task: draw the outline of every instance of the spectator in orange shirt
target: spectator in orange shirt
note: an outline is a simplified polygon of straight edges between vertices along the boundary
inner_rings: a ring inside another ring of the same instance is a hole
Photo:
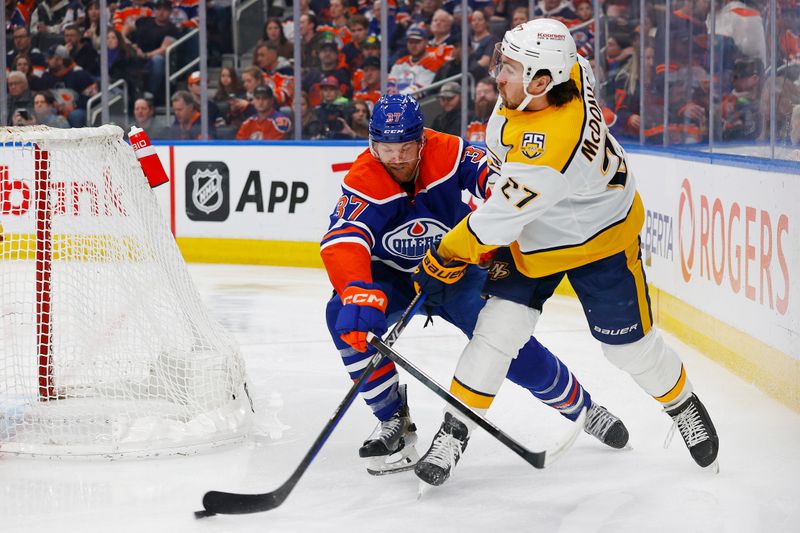
[[[116,29],[122,33],[127,37],[135,28],[137,18],[153,16],[152,3],[148,0],[131,0],[116,10],[111,21]]]
[[[243,123],[236,135],[236,140],[281,140],[286,138],[288,133],[291,129],[291,121],[289,117],[275,109],[275,98],[271,89],[266,86],[259,86],[254,90],[253,103],[257,114],[249,118]]]
[[[276,44],[269,42],[258,44],[254,51],[254,65],[259,67],[264,72],[264,82],[271,87],[274,93],[278,106],[291,106],[294,92],[294,85],[293,76],[290,74],[291,68],[286,60],[278,55],[278,50]]]
[[[421,27],[411,26],[406,33],[408,55],[400,57],[391,68],[389,76],[396,79],[399,92],[405,94],[413,93],[431,84],[436,73],[445,62],[443,58],[435,56],[427,52],[427,33]]]
[[[381,96],[380,77],[380,59],[373,57],[369,57],[364,59],[362,67],[357,73],[361,72],[359,88],[355,92],[353,100],[357,101],[363,101],[367,102],[370,110]]]

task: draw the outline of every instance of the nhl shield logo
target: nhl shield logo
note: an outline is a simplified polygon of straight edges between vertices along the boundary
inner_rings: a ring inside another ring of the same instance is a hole
[[[193,162],[186,166],[186,209],[187,215],[190,220],[222,221],[227,219],[229,212],[228,200],[229,174],[227,166],[222,162]]]
[[[222,191],[222,177],[217,169],[203,170],[198,169],[192,176],[193,186],[192,199],[196,208],[201,211],[207,214],[217,210],[221,206],[223,198]]]
[[[545,134],[537,133],[527,132],[524,133],[520,149],[521,153],[530,159],[535,159],[544,154],[545,148]]]

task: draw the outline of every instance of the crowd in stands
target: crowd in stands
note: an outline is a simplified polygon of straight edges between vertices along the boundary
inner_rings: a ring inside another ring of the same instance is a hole
[[[772,59],[767,52],[771,44],[768,34],[769,2],[760,0],[719,0],[713,13],[710,0],[674,0],[668,24],[664,5],[648,5],[641,26],[638,4],[620,0],[611,0],[606,7],[605,47],[597,61],[602,61],[605,67],[602,97],[607,107],[606,119],[618,137],[638,140],[641,127],[646,144],[706,144],[713,130],[715,141],[763,141],[769,139],[769,121],[772,93],[769,81]],[[778,141],[789,141],[792,109],[800,104],[800,49],[797,44],[800,33],[800,4],[795,0],[778,0],[775,51],[777,98],[776,128]],[[713,25],[716,37],[712,42],[710,30]],[[665,97],[669,112],[664,120]],[[641,40],[645,46],[640,55]],[[712,72],[711,55],[715,65]]]
[[[461,132],[461,82],[448,80],[466,70],[471,91],[466,137],[479,142],[485,139],[485,126],[499,94],[487,69],[495,46],[507,29],[534,17],[555,17],[570,27],[580,54],[589,59],[599,73],[597,91],[607,122],[617,137],[655,144],[707,143],[712,132],[718,141],[763,140],[769,135],[770,98],[776,98],[778,139],[791,139],[791,114],[800,115],[800,13],[799,0],[777,0],[776,94],[766,82],[770,75],[769,2],[764,0],[718,0],[713,14],[710,0],[672,0],[668,15],[665,2],[646,1],[643,17],[637,0],[601,0],[602,16],[596,19],[592,0],[538,0],[530,14],[528,0],[468,0],[468,65],[461,65],[461,0],[300,0],[300,19],[294,22],[291,1],[267,1],[270,16],[252,53],[252,63],[237,70],[226,64],[209,86],[208,121],[211,138],[259,140],[292,139],[298,127],[304,139],[365,139],[371,107],[381,94],[381,39],[387,39],[388,92],[408,93],[437,102],[439,111],[431,126],[454,135]],[[108,3],[111,26],[101,33],[97,0],[6,0],[8,96],[8,118],[15,125],[40,123],[60,127],[86,125],[86,101],[99,91],[100,39],[106,38],[110,78],[126,80],[133,120],[155,138],[200,139],[200,72],[191,73],[170,95],[171,124],[159,125],[154,112],[165,104],[165,51],[176,39],[198,26],[198,0],[127,0]],[[209,58],[214,61],[231,52],[230,2],[209,0]],[[295,94],[293,37],[296,31],[301,41],[301,93]],[[381,36],[380,9],[387,9],[388,34]],[[293,124],[295,99],[300,98],[301,124]],[[712,22],[717,36],[713,43],[710,34]]]

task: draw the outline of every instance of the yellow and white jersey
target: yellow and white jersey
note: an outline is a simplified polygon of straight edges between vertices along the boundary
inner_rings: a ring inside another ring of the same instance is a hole
[[[440,243],[439,250],[443,257],[477,263],[481,255],[499,246],[510,246],[517,268],[528,277],[539,277],[577,267],[622,251],[637,238],[644,219],[643,205],[635,189],[635,182],[627,166],[623,149],[609,132],[594,93],[594,78],[588,63],[581,57],[570,73],[583,97],[560,107],[552,106],[537,112],[509,110],[499,100],[487,126],[488,167],[497,175],[490,199],[448,233]]]

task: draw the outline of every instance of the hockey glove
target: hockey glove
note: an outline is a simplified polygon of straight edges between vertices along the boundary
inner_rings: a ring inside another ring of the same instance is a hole
[[[366,337],[368,331],[378,336],[384,335],[388,328],[385,313],[387,306],[388,300],[384,292],[375,285],[362,282],[352,282],[346,286],[341,296],[344,305],[339,312],[335,325],[335,329],[340,338],[359,352],[365,352],[368,347]]]
[[[428,304],[435,307],[443,305],[458,291],[456,284],[463,277],[468,263],[453,260],[446,262],[434,248],[430,248],[412,276],[417,292],[425,293]]]

